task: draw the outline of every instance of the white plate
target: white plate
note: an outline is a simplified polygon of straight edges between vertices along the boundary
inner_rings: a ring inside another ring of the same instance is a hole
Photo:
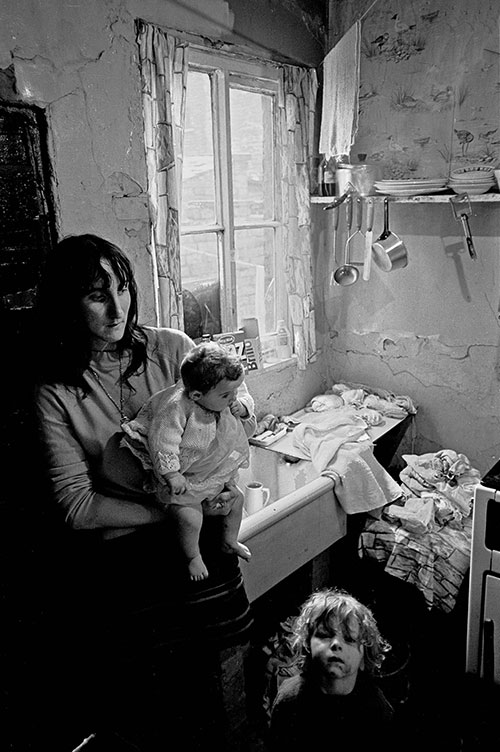
[[[472,195],[477,195],[485,193],[491,189],[492,185],[489,184],[486,186],[471,185],[461,186],[452,185],[448,186],[457,194],[466,193]]]
[[[464,183],[471,184],[493,184],[495,181],[494,177],[490,178],[484,177],[472,178],[467,177],[459,178],[450,178],[449,183],[459,184],[459,185]]]
[[[377,192],[381,194],[391,195],[396,197],[399,196],[407,197],[410,196],[427,194],[438,193],[443,191],[448,188],[444,186],[442,187],[425,187],[405,188],[401,189],[391,188],[382,189],[376,188]]]
[[[379,183],[375,183],[375,188],[386,191],[416,189],[414,190],[431,189],[438,189],[442,188],[446,186],[445,180],[440,182],[432,183],[412,183],[395,185],[393,184]]]
[[[450,180],[447,185],[493,185],[493,180]]]
[[[400,180],[383,180],[375,181],[374,185],[397,186],[402,187],[441,184],[445,184],[447,182],[447,178],[437,178],[427,178]]]
[[[481,167],[477,166],[475,167],[459,168],[451,171],[450,176],[451,179],[461,178],[474,178],[479,177],[483,178],[488,176],[490,172],[493,178],[493,168],[487,166]]]

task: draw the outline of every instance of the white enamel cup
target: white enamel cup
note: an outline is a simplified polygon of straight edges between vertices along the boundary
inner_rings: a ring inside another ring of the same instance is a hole
[[[262,483],[257,481],[252,481],[246,484],[244,495],[245,499],[244,504],[245,509],[248,514],[252,514],[260,510],[269,502],[270,492],[268,488],[264,487]]]

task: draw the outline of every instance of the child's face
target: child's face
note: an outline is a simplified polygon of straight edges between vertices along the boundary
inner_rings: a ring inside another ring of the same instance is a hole
[[[331,682],[337,680],[351,679],[354,685],[355,679],[363,661],[363,646],[359,641],[359,625],[354,618],[348,629],[339,622],[334,620],[327,626],[320,625],[311,638],[311,657],[314,670],[319,673],[324,681]]]
[[[230,405],[236,397],[237,392],[244,379],[243,373],[237,380],[222,379],[218,384],[205,394],[196,393],[200,396],[194,397],[196,401],[205,408],[214,412],[220,412]]]

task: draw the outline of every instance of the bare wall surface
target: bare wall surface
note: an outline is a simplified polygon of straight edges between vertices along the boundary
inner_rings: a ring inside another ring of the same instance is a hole
[[[317,293],[324,298],[324,337],[328,341],[329,383],[352,381],[386,389],[396,394],[409,396],[418,404],[416,453],[421,453],[446,448],[465,453],[483,473],[500,456],[500,314],[500,205],[473,204],[473,214],[469,219],[479,259],[472,260],[464,247],[461,223],[454,220],[450,205],[446,204],[391,205],[390,226],[406,243],[409,256],[408,267],[387,273],[373,265],[370,281],[361,280],[349,287],[330,286],[329,277],[335,265],[331,256],[332,243],[331,214],[315,206],[318,255],[317,264]],[[353,260],[362,261],[362,237],[352,245]],[[374,237],[382,231],[382,206],[377,204]],[[342,217],[339,236],[341,253],[344,247],[345,230]]]

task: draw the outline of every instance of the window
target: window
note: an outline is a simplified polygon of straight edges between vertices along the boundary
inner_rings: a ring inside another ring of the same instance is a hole
[[[180,229],[180,257],[185,331],[193,337],[238,329],[247,317],[257,317],[261,337],[276,330],[278,320],[287,318],[287,301],[282,265],[281,178],[277,152],[279,72],[273,65],[243,60],[237,57],[190,47],[187,82],[182,174],[182,191]]]

